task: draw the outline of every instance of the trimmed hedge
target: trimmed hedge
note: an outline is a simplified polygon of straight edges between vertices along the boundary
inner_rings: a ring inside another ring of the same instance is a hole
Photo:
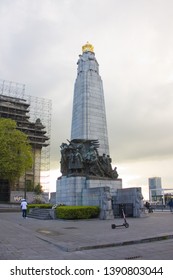
[[[28,204],[28,208],[27,206],[29,212],[29,209],[34,208],[50,209],[51,209],[53,205],[48,203],[49,204],[44,203],[46,204]]]
[[[62,219],[83,219],[96,218],[98,217],[100,212],[100,208],[97,206],[58,206],[55,210],[56,216],[57,218]]]

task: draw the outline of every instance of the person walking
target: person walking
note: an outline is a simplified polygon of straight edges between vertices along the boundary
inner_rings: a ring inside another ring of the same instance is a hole
[[[22,199],[21,201],[21,205],[22,213],[23,218],[26,218],[27,214],[27,204],[26,199]]]
[[[169,208],[170,206],[170,211],[173,212],[173,200],[172,197],[168,203]]]

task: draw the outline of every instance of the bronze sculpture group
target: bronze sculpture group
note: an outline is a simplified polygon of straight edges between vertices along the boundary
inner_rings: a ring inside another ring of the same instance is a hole
[[[112,169],[111,160],[110,156],[105,154],[101,156],[99,155],[98,150],[99,144],[98,140],[84,140],[77,139],[70,141],[68,139],[68,143],[62,143],[60,147],[61,149],[61,170],[62,176],[92,176],[105,178],[116,179],[118,178],[118,174],[116,168]]]

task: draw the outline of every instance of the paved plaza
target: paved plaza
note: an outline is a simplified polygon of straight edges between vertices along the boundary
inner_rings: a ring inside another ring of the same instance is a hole
[[[70,221],[62,220],[41,220],[29,218],[25,219],[22,218],[21,212],[0,212],[0,223],[1,227],[0,234],[0,260],[41,260],[45,259],[60,260],[120,260],[143,259],[160,260],[164,259],[173,260],[173,214],[170,212],[154,212],[143,218],[126,218],[129,224],[129,228],[121,227],[114,229],[111,228],[111,224],[123,224],[123,219],[105,220],[94,219],[90,220],[75,220]]]

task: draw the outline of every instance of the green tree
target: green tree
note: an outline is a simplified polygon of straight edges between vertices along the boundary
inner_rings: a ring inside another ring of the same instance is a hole
[[[34,188],[34,192],[38,195],[42,193],[43,193],[43,187],[39,184],[37,184]]]
[[[33,157],[32,156],[32,149],[30,145],[28,140],[27,135],[17,129],[17,127],[16,122],[10,119],[0,118],[0,178],[10,180],[8,181],[13,182],[19,178],[24,174],[26,170],[30,169],[32,166]]]

